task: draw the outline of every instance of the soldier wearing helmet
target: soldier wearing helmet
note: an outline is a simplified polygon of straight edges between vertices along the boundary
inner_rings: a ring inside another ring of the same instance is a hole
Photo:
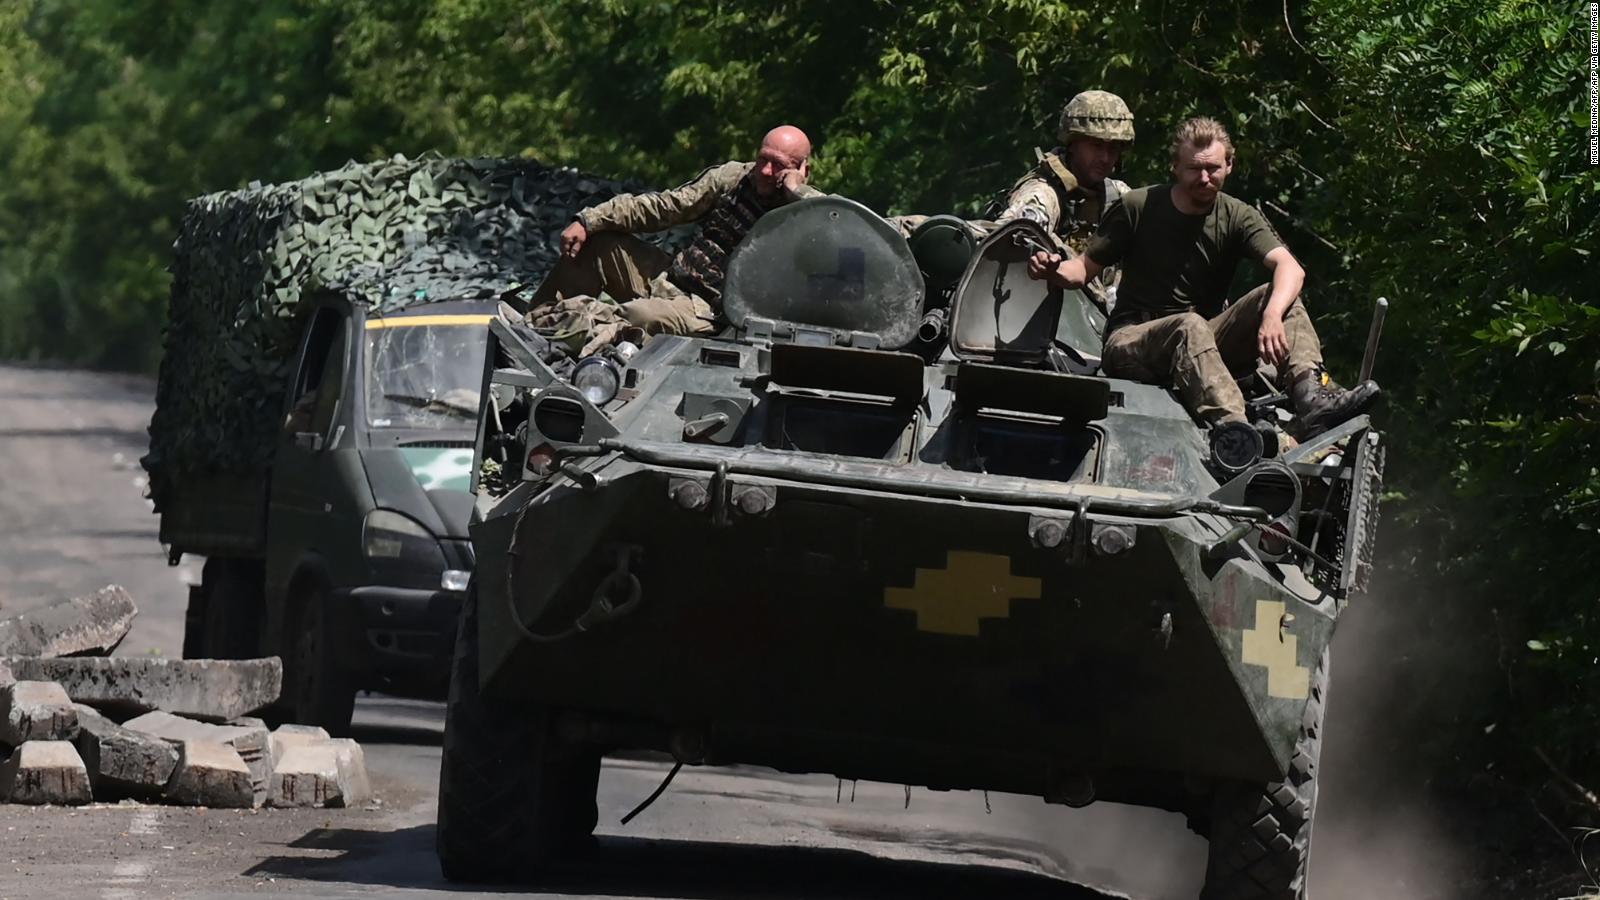
[[[1001,223],[1018,218],[1032,219],[1065,241],[1075,252],[1083,253],[1105,210],[1130,188],[1126,183],[1109,176],[1117,169],[1122,153],[1135,137],[1133,114],[1121,97],[1105,91],[1091,90],[1076,94],[1064,107],[1058,127],[1059,145],[1048,153],[1037,152],[1039,163],[1013,185],[995,219]],[[1101,278],[1103,284],[1113,283],[1110,274]]]

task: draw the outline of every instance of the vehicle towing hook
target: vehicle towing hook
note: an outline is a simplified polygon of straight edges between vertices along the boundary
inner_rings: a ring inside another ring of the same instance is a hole
[[[581,632],[590,630],[596,626],[617,620],[635,611],[642,602],[642,586],[638,578],[631,570],[633,558],[638,549],[630,546],[619,549],[617,566],[602,579],[593,593],[590,605],[574,624],[575,629]]]

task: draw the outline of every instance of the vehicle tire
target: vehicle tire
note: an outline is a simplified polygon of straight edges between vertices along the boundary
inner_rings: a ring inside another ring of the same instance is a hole
[[[1286,780],[1263,785],[1229,784],[1217,788],[1209,820],[1210,850],[1202,900],[1302,900],[1306,895],[1313,820],[1317,799],[1318,772],[1330,661],[1326,649],[1312,675],[1309,697]]]
[[[477,591],[472,584],[463,603],[453,659],[441,763],[436,848],[445,878],[457,882],[504,883],[530,880],[540,866],[579,852],[592,844],[597,817],[596,794],[600,764],[599,751],[564,744],[556,738],[547,709],[486,698],[480,694]]]
[[[203,584],[189,585],[182,648],[182,658],[188,660],[205,658],[207,654],[207,645],[205,633],[206,621],[206,594]]]
[[[190,587],[189,607],[186,617],[183,650],[184,658],[243,659],[258,656],[260,648],[258,642],[264,598],[263,574],[259,563],[223,558],[207,559],[202,571],[201,585]]]
[[[320,587],[309,587],[299,592],[290,655],[284,670],[283,697],[294,721],[302,724],[320,726],[336,737],[348,736],[350,730],[356,690],[347,667],[337,652],[340,644],[336,618],[330,606],[327,591]]]

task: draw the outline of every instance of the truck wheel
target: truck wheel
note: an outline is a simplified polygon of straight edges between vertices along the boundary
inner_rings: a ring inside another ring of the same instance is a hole
[[[339,644],[335,618],[331,613],[327,592],[318,586],[304,591],[299,603],[291,655],[285,667],[283,693],[295,722],[320,726],[336,737],[348,736],[350,729],[356,691],[348,670],[338,655]]]
[[[477,591],[472,584],[463,603],[454,654],[441,765],[436,847],[445,878],[459,882],[518,882],[536,875],[538,867],[589,846],[597,819],[596,794],[601,754],[562,743],[554,735],[548,710],[484,697],[480,694]]]
[[[1311,678],[1310,694],[1286,780],[1265,785],[1227,784],[1216,790],[1210,820],[1210,853],[1201,900],[1302,900],[1306,896],[1313,818],[1316,805],[1320,750],[1328,680],[1329,657],[1326,649]]]
[[[264,600],[263,574],[259,564],[225,558],[207,559],[202,571],[201,585],[190,587],[189,606],[186,616],[183,650],[184,658],[242,659],[257,656],[260,648],[257,643]]]

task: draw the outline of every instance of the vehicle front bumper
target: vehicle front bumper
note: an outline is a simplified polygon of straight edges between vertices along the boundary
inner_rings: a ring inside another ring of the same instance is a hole
[[[461,605],[465,595],[463,591],[407,588],[379,585],[368,585],[334,591],[333,597],[349,630],[346,641],[348,660],[360,683],[384,689],[399,688],[401,692],[443,696],[448,679]]]

